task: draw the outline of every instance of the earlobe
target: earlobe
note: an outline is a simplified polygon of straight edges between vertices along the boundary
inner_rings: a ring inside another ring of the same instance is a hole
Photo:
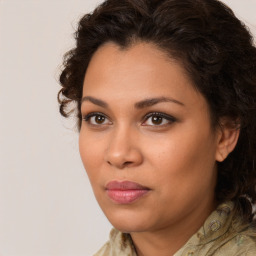
[[[216,161],[220,162],[224,161],[227,157],[234,149],[237,143],[239,136],[240,130],[238,126],[230,125],[230,122],[225,122],[225,124],[222,123],[222,124],[218,132],[218,137],[216,153]]]

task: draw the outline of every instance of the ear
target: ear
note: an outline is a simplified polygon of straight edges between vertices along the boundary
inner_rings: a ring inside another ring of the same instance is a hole
[[[216,155],[216,161],[220,162],[224,161],[227,157],[234,149],[237,143],[239,137],[240,129],[238,124],[227,119],[222,119],[220,122],[220,126],[218,132]]]

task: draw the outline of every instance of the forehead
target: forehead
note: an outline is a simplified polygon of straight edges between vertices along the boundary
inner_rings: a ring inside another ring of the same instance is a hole
[[[193,84],[187,75],[182,65],[177,61],[167,56],[166,53],[160,50],[152,44],[146,43],[137,43],[126,49],[122,49],[117,45],[113,43],[107,43],[98,49],[93,56],[90,62],[84,79],[83,96],[91,96],[104,97],[105,100],[111,101],[115,99],[130,100],[138,101],[143,98],[147,98],[168,96],[175,98],[179,101],[190,101],[190,104],[193,104],[203,97],[195,88]]]

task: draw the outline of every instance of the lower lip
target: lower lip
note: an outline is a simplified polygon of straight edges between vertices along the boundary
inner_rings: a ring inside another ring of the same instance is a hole
[[[107,193],[110,198],[111,199],[115,202],[119,204],[128,204],[133,202],[137,200],[149,192],[149,190],[107,190]]]

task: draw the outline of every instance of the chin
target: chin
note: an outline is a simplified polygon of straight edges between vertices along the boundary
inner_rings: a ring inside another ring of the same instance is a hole
[[[118,230],[124,233],[138,232],[142,232],[146,231],[150,229],[150,224],[151,222],[148,215],[136,212],[118,211],[116,211],[111,213],[107,213],[106,216],[111,224]]]
[[[129,223],[115,222],[111,222],[112,226],[123,233],[141,232],[144,232],[148,230],[146,226],[141,225],[141,223],[137,224],[137,225],[133,223]]]

